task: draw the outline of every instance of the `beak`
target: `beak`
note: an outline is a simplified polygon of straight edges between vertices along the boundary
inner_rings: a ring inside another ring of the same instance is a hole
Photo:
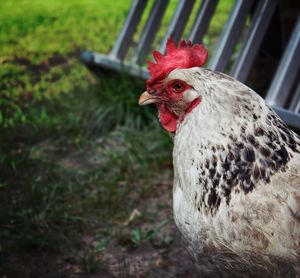
[[[155,98],[146,91],[143,93],[142,94],[139,99],[139,102],[138,102],[140,106],[151,104],[156,102]]]

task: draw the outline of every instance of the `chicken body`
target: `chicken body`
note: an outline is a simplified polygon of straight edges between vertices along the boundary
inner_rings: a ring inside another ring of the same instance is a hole
[[[207,57],[207,51],[203,46],[182,40],[177,47],[170,38],[166,46],[166,56],[156,51],[152,52],[156,62],[148,62],[150,78],[147,82],[147,91],[142,94],[139,100],[140,105],[155,104],[159,111],[159,118],[163,128],[174,135],[173,163],[174,169],[173,204],[175,221],[202,277],[300,277],[300,138],[283,123],[273,110],[266,105],[263,99],[247,86],[224,74],[201,68]]]
[[[173,205],[175,221],[183,236],[201,274],[210,277],[281,277],[297,277],[300,272],[300,140],[265,103],[263,99],[246,86],[226,75],[201,68],[191,68],[189,69],[176,69],[169,74],[165,81],[182,80],[192,87],[187,94],[186,99],[201,98],[201,103],[195,108],[178,124],[174,140],[173,160],[174,170]]]

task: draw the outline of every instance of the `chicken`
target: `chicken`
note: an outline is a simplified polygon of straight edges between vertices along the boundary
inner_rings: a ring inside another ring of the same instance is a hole
[[[154,50],[155,62],[148,62],[150,78],[147,82],[147,91],[140,95],[139,105],[155,104],[159,111],[159,117],[162,127],[173,135],[174,144],[173,155],[174,173],[173,196],[173,209],[175,221],[202,277],[300,277],[300,137],[288,128],[271,108],[267,106],[263,99],[251,89],[228,75],[201,67],[207,59],[207,50],[201,45],[192,45],[190,41],[180,41],[178,48],[170,38],[167,43],[167,52],[166,56]]]

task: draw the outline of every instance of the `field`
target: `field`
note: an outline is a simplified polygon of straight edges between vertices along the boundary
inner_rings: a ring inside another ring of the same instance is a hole
[[[130,8],[130,1],[88,0],[58,1],[28,0],[6,0],[1,2],[0,19],[0,202],[0,277],[194,277],[194,268],[185,250],[172,218],[172,142],[168,134],[164,133],[157,120],[156,111],[151,107],[138,107],[137,100],[144,88],[144,81],[131,79],[123,73],[117,75],[89,72],[79,59],[81,53],[85,48],[105,53],[110,51]],[[204,42],[211,51],[228,15],[232,1],[221,1]],[[164,28],[172,15],[171,10],[177,2],[172,1],[162,24]],[[163,35],[163,28],[158,35]]]

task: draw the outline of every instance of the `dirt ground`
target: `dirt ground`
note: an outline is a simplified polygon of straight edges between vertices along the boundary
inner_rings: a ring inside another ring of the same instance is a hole
[[[145,219],[142,219],[142,225],[141,229],[144,231],[151,231],[151,227],[157,227],[163,224],[162,228],[158,230],[156,236],[148,240],[142,240],[140,244],[133,246],[128,242],[127,233],[128,223],[124,223],[118,226],[119,231],[115,232],[113,228],[111,232],[117,234],[107,248],[106,251],[99,256],[99,260],[103,263],[103,268],[96,271],[89,277],[173,277],[198,277],[196,270],[191,258],[186,251],[180,235],[173,220],[172,209],[172,174],[170,170],[166,170],[159,178],[160,182],[159,187],[154,190],[151,195],[137,201],[137,205],[129,217],[128,222],[133,222],[141,217],[140,213],[145,215]],[[94,236],[86,236],[85,241],[87,245],[93,245]]]
[[[135,206],[125,222],[119,222],[115,220],[98,223],[92,229],[82,230],[83,235],[78,247],[62,253],[50,252],[46,250],[38,250],[24,253],[14,254],[5,258],[6,264],[0,272],[0,277],[4,278],[15,277],[129,277],[198,277],[196,270],[185,248],[173,219],[172,210],[172,174],[171,169],[166,169],[161,175],[156,177],[155,187],[142,197],[133,190],[129,193],[129,199],[135,201]]]

